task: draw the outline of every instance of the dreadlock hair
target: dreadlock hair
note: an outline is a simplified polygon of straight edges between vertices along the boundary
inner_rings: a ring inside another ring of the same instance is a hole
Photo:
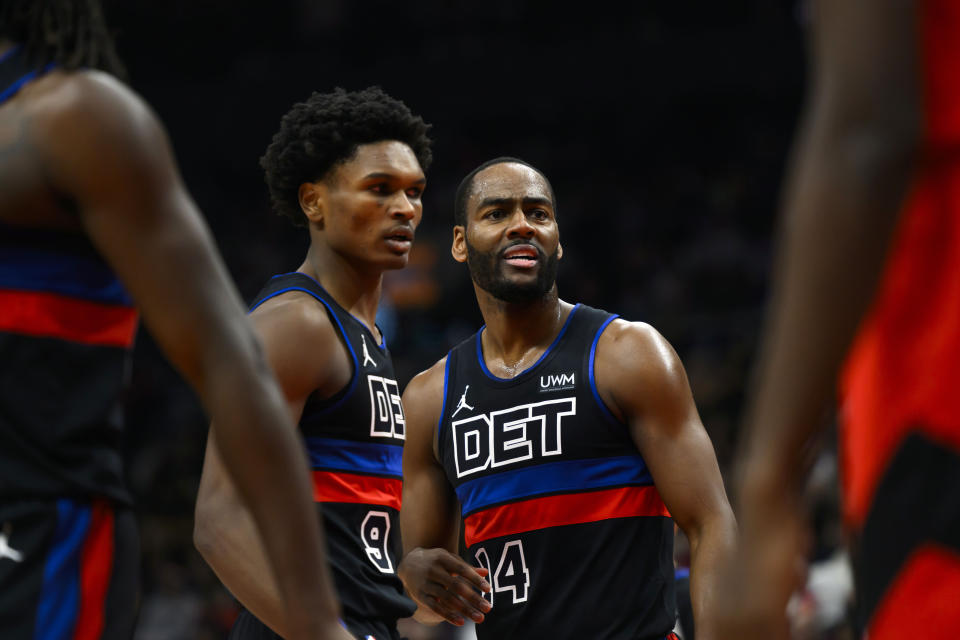
[[[467,227],[467,201],[472,194],[474,182],[477,175],[485,169],[498,164],[513,163],[523,165],[531,169],[540,175],[547,185],[554,208],[555,210],[557,206],[557,199],[551,183],[544,173],[529,163],[519,158],[507,156],[502,156],[487,161],[475,168],[462,179],[455,193],[454,212],[454,225]]]
[[[299,203],[299,186],[304,183],[323,179],[336,167],[352,158],[360,145],[391,140],[402,142],[410,147],[422,168],[426,170],[432,161],[431,140],[427,135],[431,127],[419,116],[415,116],[403,102],[388,95],[377,85],[359,91],[349,92],[339,87],[328,93],[314,92],[306,101],[297,103],[282,117],[280,128],[260,160],[275,212],[290,219],[296,226],[306,226],[307,222]]]
[[[108,30],[99,0],[0,0],[0,37],[6,38],[23,47],[29,66],[38,69],[52,63],[67,71],[83,68],[96,68],[112,74],[123,80],[126,76],[125,69],[116,52],[112,37]]]

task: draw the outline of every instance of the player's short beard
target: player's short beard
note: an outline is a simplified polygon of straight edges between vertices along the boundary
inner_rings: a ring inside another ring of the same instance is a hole
[[[491,252],[485,253],[477,251],[470,243],[466,241],[467,261],[472,280],[480,287],[499,300],[513,304],[531,302],[545,297],[552,289],[556,280],[559,264],[559,248],[549,257],[538,247],[533,245],[538,254],[539,269],[535,281],[522,284],[510,281],[503,273],[504,265],[502,258],[503,251],[514,245],[509,245],[500,252]],[[518,242],[513,244],[530,244],[523,242]]]

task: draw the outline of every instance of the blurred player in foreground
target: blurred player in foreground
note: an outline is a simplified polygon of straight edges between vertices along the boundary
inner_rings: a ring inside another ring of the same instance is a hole
[[[139,311],[160,347],[196,391],[215,423],[226,465],[254,515],[282,590],[291,639],[344,637],[337,621],[337,605],[325,567],[317,522],[309,516],[310,486],[302,467],[305,455],[236,292],[201,216],[182,182],[163,126],[144,101],[116,78],[121,69],[96,0],[9,0],[0,5],[0,375],[0,634],[6,640],[34,638],[131,638],[136,617],[139,581],[139,542],[121,457],[122,403]]]
[[[823,0],[813,3],[811,89],[786,186],[773,291],[747,411],[737,491],[742,547],[714,613],[728,638],[786,638],[785,606],[798,581],[797,561],[805,552],[803,489],[816,440],[828,422],[823,415],[836,388],[839,398],[841,477],[844,516],[855,573],[856,629],[872,640],[913,637],[954,639],[960,626],[960,272],[960,42],[960,5],[949,0]]]

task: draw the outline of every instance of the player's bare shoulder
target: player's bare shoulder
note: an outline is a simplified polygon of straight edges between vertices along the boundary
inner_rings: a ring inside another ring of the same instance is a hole
[[[254,324],[260,332],[293,345],[306,357],[328,354],[339,341],[337,331],[325,307],[309,294],[301,291],[289,291],[264,301],[251,312],[250,317]]]
[[[95,207],[103,201],[130,200],[136,197],[146,200],[169,197],[171,185],[178,181],[177,172],[166,132],[158,117],[144,100],[123,82],[104,72],[88,70],[68,72],[53,71],[27,86],[22,97],[23,118],[31,144],[41,156],[53,187],[83,203]]]
[[[146,103],[129,88],[114,77],[99,71],[64,71],[52,70],[27,83],[0,108],[0,142],[3,196],[4,219],[10,222],[76,230],[80,224],[65,203],[72,202],[81,205],[100,200],[94,194],[124,192],[116,188],[118,184],[136,186],[141,197],[149,197],[147,190],[154,181],[140,179],[146,176],[159,176],[163,180],[172,175],[165,160],[166,138],[162,126]]]
[[[686,385],[686,376],[679,358],[669,341],[649,323],[623,320],[619,318],[611,322],[598,341],[595,361],[596,381],[598,390],[615,414],[631,414],[629,406],[639,405],[647,394],[656,394],[674,385]]]
[[[36,126],[37,134],[53,138],[102,136],[115,142],[118,138],[156,134],[161,128],[158,118],[148,104],[130,87],[110,74],[94,70],[63,72],[54,70],[23,88],[22,103],[26,114]]]
[[[422,430],[428,430],[432,434],[434,425],[440,420],[444,397],[447,356],[445,356],[432,366],[414,376],[407,385],[403,394],[403,400],[404,410],[407,417],[408,434]]]
[[[420,400],[421,398],[428,399],[432,398],[442,403],[442,398],[446,368],[447,356],[444,356],[430,367],[414,376],[407,385],[404,392],[405,399],[408,394],[413,398]],[[439,406],[437,410],[439,413]]]
[[[676,358],[675,352],[665,337],[650,324],[638,321],[630,321],[617,317],[606,329],[598,342],[597,357],[611,364],[619,363],[636,366],[646,364],[660,366]]]
[[[266,300],[250,313],[250,317],[263,343],[269,360],[287,392],[294,390],[305,391],[317,390],[326,395],[330,395],[338,390],[349,381],[353,366],[347,349],[325,307],[309,294],[301,291],[289,291]]]

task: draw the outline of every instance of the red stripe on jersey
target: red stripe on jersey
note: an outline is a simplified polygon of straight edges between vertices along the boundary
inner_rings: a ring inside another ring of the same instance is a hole
[[[131,307],[101,304],[47,293],[11,290],[0,290],[0,331],[5,331],[40,337],[52,337],[85,344],[129,348],[133,343],[137,325],[137,310]]]
[[[583,493],[557,495],[516,502],[476,512],[465,518],[465,542],[468,547],[488,539],[540,529],[617,518],[643,516],[670,516],[655,486],[627,487]]]
[[[402,483],[400,479],[335,472],[312,471],[313,487],[313,498],[315,502],[355,503],[385,506],[399,510],[401,506]]]
[[[80,605],[73,640],[97,640],[103,633],[106,598],[114,561],[114,514],[107,501],[99,500],[92,503],[90,527],[82,551],[80,569]]]
[[[934,544],[927,544],[913,551],[879,603],[868,625],[869,639],[874,640],[898,640],[917,636],[918,626],[923,628],[921,635],[925,640],[952,640],[957,637],[957,631],[960,626],[960,554],[951,549]]]

